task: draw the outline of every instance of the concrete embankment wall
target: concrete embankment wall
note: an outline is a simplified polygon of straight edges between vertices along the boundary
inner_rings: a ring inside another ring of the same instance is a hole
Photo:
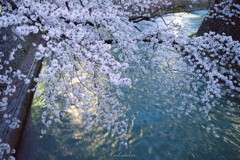
[[[20,141],[21,135],[22,135],[28,113],[31,106],[32,101],[34,94],[33,92],[28,92],[28,90],[33,88],[37,84],[33,81],[33,77],[36,77],[39,73],[41,69],[42,63],[41,61],[36,61],[34,57],[35,57],[36,48],[31,44],[34,43],[38,44],[43,42],[40,35],[31,35],[25,38],[25,41],[17,38],[13,34],[10,29],[0,29],[0,52],[4,53],[5,57],[5,61],[14,47],[15,49],[17,45],[21,44],[22,48],[18,50],[15,54],[15,60],[9,64],[15,70],[19,70],[26,75],[27,75],[30,80],[30,83],[26,84],[23,81],[13,77],[13,83],[16,87],[16,92],[10,97],[8,97],[9,101],[9,105],[7,107],[7,111],[1,112],[0,121],[0,137],[3,141],[3,143],[8,143],[12,149],[16,149]],[[11,118],[8,120],[12,120],[12,118],[18,118],[21,122],[19,128],[15,129],[11,129],[3,117],[4,114],[11,114]],[[3,38],[6,34],[7,39]],[[9,155],[5,155],[5,159],[6,157]]]

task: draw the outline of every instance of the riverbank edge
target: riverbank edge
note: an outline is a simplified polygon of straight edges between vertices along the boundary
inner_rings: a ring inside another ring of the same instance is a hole
[[[33,88],[38,84],[34,81],[34,77],[38,77],[41,71],[42,67],[42,60],[37,61],[35,58],[36,48],[37,47],[31,46],[28,51],[28,54],[32,60],[31,62],[25,62],[25,67],[29,67],[29,71],[28,73],[30,78],[30,83],[26,84],[23,84],[21,91],[21,94],[16,98],[9,104],[9,108],[15,108],[12,117],[16,118],[21,121],[20,126],[20,127],[16,129],[12,129],[8,127],[6,129],[6,134],[4,138],[4,143],[6,143],[10,145],[11,149],[15,149],[17,153],[17,149],[21,141],[23,135],[27,120],[31,107],[33,99],[35,92],[28,92],[28,90]],[[39,34],[37,35],[36,35],[33,43],[35,43],[39,44],[42,42],[41,35]],[[7,158],[6,159],[10,156],[14,156],[16,153],[12,154],[5,154],[3,158]],[[28,56],[24,59],[27,61],[27,58],[29,58]]]

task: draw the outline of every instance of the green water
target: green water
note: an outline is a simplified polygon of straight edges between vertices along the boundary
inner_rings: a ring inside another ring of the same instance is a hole
[[[54,124],[41,140],[40,133],[43,126],[41,123],[41,112],[44,102],[41,97],[34,97],[34,103],[29,116],[21,144],[17,151],[17,159],[22,160],[96,160],[126,159],[149,160],[189,160],[193,159],[200,160],[236,160],[240,159],[240,97],[233,98],[227,97],[222,98],[218,106],[211,111],[212,123],[220,129],[215,132],[205,130],[210,124],[204,118],[202,114],[196,111],[186,116],[177,117],[178,110],[168,110],[173,106],[181,104],[181,99],[178,95],[171,92],[166,92],[165,88],[173,84],[170,79],[161,85],[161,78],[165,79],[169,78],[166,74],[162,75],[161,71],[155,70],[144,74],[130,69],[127,75],[136,79],[130,88],[123,88],[124,94],[120,99],[123,104],[131,107],[127,114],[129,121],[129,143],[128,147],[119,146],[115,138],[110,138],[113,136],[100,127],[89,133],[84,132],[79,124],[80,122],[73,116],[66,117],[59,122]],[[188,27],[188,32],[195,33],[207,11],[199,11],[188,14],[183,14],[181,22]],[[227,100],[231,101],[234,105],[235,111],[226,109],[227,104]],[[171,75],[178,76],[176,72]],[[229,111],[231,115],[226,114]],[[40,87],[44,89],[44,85]]]

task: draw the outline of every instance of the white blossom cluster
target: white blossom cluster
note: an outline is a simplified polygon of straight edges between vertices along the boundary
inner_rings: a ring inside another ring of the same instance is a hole
[[[1,98],[0,103],[0,111],[2,112],[7,110],[9,96],[10,98],[16,90],[16,87],[14,83],[13,85],[13,80],[15,77],[20,80],[22,80],[26,78],[27,77],[23,74],[22,74],[20,70],[18,70],[14,71],[11,65],[11,62],[15,59],[14,56],[16,51],[22,47],[23,46],[19,45],[11,51],[10,54],[6,53],[0,52],[0,60],[1,64],[0,65],[0,86],[1,84],[0,95]]]
[[[16,159],[12,156],[10,156],[6,159],[2,157],[5,155],[12,154],[14,154],[16,151],[14,149],[10,149],[12,148],[8,145],[10,144],[4,143],[2,143],[2,139],[0,139],[0,158],[2,159],[3,158],[3,160],[14,160]]]
[[[13,78],[17,77],[20,81],[21,80],[27,77],[23,74],[22,74],[20,70],[14,71],[13,70],[11,66],[9,66],[10,60],[11,62],[14,58],[13,56],[14,52],[11,53],[9,59],[6,60],[2,59],[4,55],[4,54],[0,52],[1,59],[0,60],[1,61],[3,61],[3,64],[0,65],[1,69],[0,70],[1,71],[0,80],[1,87],[2,87],[0,91],[0,95],[1,99],[0,104],[0,111],[2,111],[2,112],[7,110],[8,102],[9,95],[11,97],[16,90],[16,86],[13,83]]]
[[[4,123],[7,124],[8,124],[8,125],[11,129],[15,129],[20,127],[21,120],[20,122],[20,120],[16,118],[11,116],[11,114],[4,114],[3,117]]]
[[[116,1],[115,4],[118,4],[121,9],[125,10],[130,12],[130,16],[150,16],[155,13],[158,12],[158,14],[166,13],[168,6],[169,8],[172,4],[172,2],[167,0],[158,0],[154,1],[150,0],[119,0],[121,1]]]
[[[20,1],[13,1],[17,6],[16,10],[6,1],[0,20],[0,27],[11,27],[18,37],[23,38],[30,34],[42,33],[42,38],[46,41],[45,45],[40,44],[36,46],[39,50],[36,54],[36,59],[40,60],[44,58],[44,70],[35,81],[48,84],[43,95],[47,103],[46,110],[42,116],[43,123],[48,127],[55,121],[61,118],[69,108],[73,106],[80,110],[79,118],[83,120],[83,124],[87,130],[91,130],[94,126],[101,125],[105,128],[112,131],[118,135],[123,142],[127,140],[126,137],[127,126],[125,114],[127,108],[119,103],[113,96],[109,95],[109,83],[118,86],[127,85],[131,85],[131,79],[122,76],[122,72],[128,68],[128,63],[134,61],[138,61],[138,56],[134,55],[139,49],[138,42],[146,38],[151,38],[151,33],[136,34],[135,24],[128,19],[133,13],[127,9],[132,8],[139,13],[145,14],[145,9],[149,9],[149,5],[156,5],[150,1],[126,1],[119,3],[106,0],[58,1],[45,0],[43,1],[24,0]],[[113,55],[111,49],[112,44],[117,44],[118,50],[121,50],[118,61]],[[160,6],[169,5],[168,1],[164,1]],[[14,120],[13,126],[18,126],[18,122]],[[58,104],[58,99],[61,99],[63,105]],[[110,44],[105,41],[112,40]],[[25,83],[30,82],[26,78]]]
[[[213,32],[205,33],[204,36],[196,37],[193,38],[184,49],[184,52],[191,53],[184,58],[188,59],[191,64],[195,69],[196,67],[197,72],[200,77],[207,77],[209,82],[216,84],[219,81],[221,81],[232,90],[240,92],[240,80],[239,82],[240,74],[239,70],[240,66],[240,44],[238,41],[234,41],[230,36],[216,34]]]
[[[185,81],[188,87],[189,92],[181,95],[186,98],[185,102],[190,102],[194,99],[194,103],[199,103],[203,106],[199,108],[194,107],[194,104],[191,103],[187,105],[185,113],[189,114],[193,110],[198,110],[204,113],[208,121],[212,121],[209,113],[213,107],[220,105],[219,102],[222,97],[227,94],[234,96],[233,91],[240,92],[240,74],[239,70],[240,66],[240,44],[238,41],[234,41],[230,36],[216,34],[213,32],[209,32],[211,33],[206,33],[202,36],[196,37],[189,39],[182,52],[184,56],[183,60],[187,61],[189,66],[184,69],[190,76],[186,76]],[[227,106],[230,110],[234,110],[231,103],[229,101]]]

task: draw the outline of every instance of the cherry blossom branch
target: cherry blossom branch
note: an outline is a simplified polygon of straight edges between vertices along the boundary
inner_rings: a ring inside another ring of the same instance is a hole
[[[5,0],[10,4],[11,4],[13,10],[18,9],[17,5],[11,0]]]

